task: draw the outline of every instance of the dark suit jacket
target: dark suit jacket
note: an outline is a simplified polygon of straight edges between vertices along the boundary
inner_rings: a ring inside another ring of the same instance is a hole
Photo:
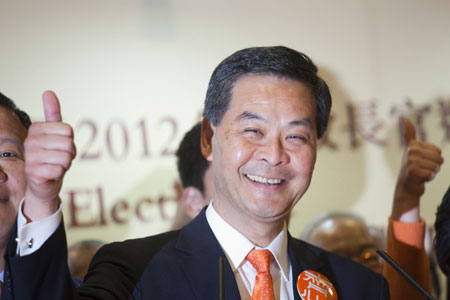
[[[91,264],[89,272],[84,281],[84,285],[78,289],[73,286],[67,266],[66,242],[63,224],[55,232],[39,250],[29,256],[15,257],[14,231],[11,238],[6,255],[5,284],[1,300],[54,299],[162,299],[166,300],[177,299],[198,299],[211,300],[219,298],[218,261],[224,254],[208,224],[204,209],[196,219],[180,230],[149,237],[114,243],[105,246],[98,251]],[[330,253],[289,236],[288,249],[293,271],[295,299],[300,300],[296,285],[298,275],[304,270],[315,270],[325,275],[334,284],[339,300],[372,299],[389,299],[387,283],[383,277],[349,260]],[[236,282],[229,263],[225,259],[225,300],[240,299]]]

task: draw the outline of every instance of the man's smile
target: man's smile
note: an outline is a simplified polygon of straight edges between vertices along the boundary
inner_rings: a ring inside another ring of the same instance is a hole
[[[279,185],[285,182],[287,180],[272,178],[268,178],[260,176],[255,175],[245,174],[245,176],[254,182],[259,183],[271,185]]]

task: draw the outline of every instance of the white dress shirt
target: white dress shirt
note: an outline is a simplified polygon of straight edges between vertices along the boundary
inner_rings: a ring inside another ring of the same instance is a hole
[[[254,248],[262,249],[255,245],[244,236],[225,221],[215,210],[211,202],[206,211],[206,218],[214,234],[222,248],[230,264],[236,280],[240,295],[242,300],[250,300],[257,272],[250,263],[246,259],[247,254]],[[286,224],[283,229],[278,235],[265,249],[269,249],[275,258],[270,265],[270,271],[273,281],[274,292],[276,300],[283,300],[294,299],[293,292],[292,273],[292,269],[289,258],[287,246],[288,242]]]
[[[58,210],[52,215],[38,221],[35,221],[27,224],[27,220],[23,214],[22,209],[24,200],[23,198],[19,206],[18,213],[17,230],[18,234],[17,239],[17,253],[21,256],[27,255],[31,254],[39,249],[51,235],[55,232],[59,225],[61,221],[62,217],[62,204],[60,205]]]
[[[3,269],[0,273],[0,281],[3,282],[4,272],[4,271]]]

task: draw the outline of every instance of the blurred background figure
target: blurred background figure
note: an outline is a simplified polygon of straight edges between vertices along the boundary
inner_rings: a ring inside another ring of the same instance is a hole
[[[376,250],[384,248],[383,242],[384,238],[379,236],[379,231],[369,228],[363,219],[356,215],[350,213],[328,212],[319,215],[309,223],[302,235],[302,239],[314,245],[325,249],[329,251],[351,259],[356,262],[361,264],[378,273],[383,273],[383,266],[379,257],[376,253]]]
[[[383,265],[375,251],[386,247],[387,253],[410,275],[424,288],[436,296],[440,295],[440,285],[432,269],[434,258],[426,253],[425,246],[426,223],[420,216],[420,201],[425,189],[425,183],[433,180],[439,171],[443,161],[440,148],[435,145],[417,140],[414,125],[408,120],[404,118],[404,131],[405,147],[393,199],[391,215],[388,219],[387,233],[386,238],[373,234],[376,230],[369,227],[361,217],[347,213],[329,213],[321,214],[310,222],[301,237],[314,245],[349,258],[379,273],[383,273],[388,281],[390,288],[390,296],[392,300],[409,299],[422,299],[422,295],[391,267],[387,263]],[[449,204],[445,207],[444,201],[442,205],[443,214],[448,213],[442,220],[447,220],[447,225],[442,226],[440,222],[437,227],[448,229],[447,236],[450,232]],[[449,258],[450,240],[447,240],[447,253],[440,258],[444,261]]]
[[[97,240],[84,240],[71,245],[68,249],[68,264],[70,273],[73,278],[82,280],[88,271],[89,265],[93,257],[99,248],[104,245],[104,242]]]
[[[443,199],[437,210],[435,224],[435,241],[436,253],[437,261],[442,271],[446,274],[447,278],[447,294],[446,299],[450,299],[450,279],[449,281],[450,273],[450,185],[449,187],[443,198]]]
[[[175,219],[171,229],[178,229],[185,225],[199,213],[203,207],[207,205],[212,200],[213,186],[213,180],[212,169],[209,162],[203,157],[200,146],[201,134],[201,123],[199,122],[192,127],[185,135],[180,143],[178,150],[176,151],[178,172],[181,180],[181,186],[176,184],[177,193],[179,198],[177,206]]]
[[[443,198],[442,202],[437,209],[435,225],[436,237],[435,235],[436,250],[436,254],[438,262],[443,272],[448,276],[450,276],[450,186]]]
[[[440,148],[433,144],[416,139],[416,132],[415,127],[408,119],[404,119],[403,123],[405,147],[400,169],[395,188],[391,214],[388,220],[387,239],[387,253],[413,278],[428,291],[438,298],[440,294],[440,284],[435,275],[434,262],[434,250],[427,254],[425,244],[426,224],[420,213],[420,204],[426,200],[421,199],[425,191],[425,184],[434,179],[440,170],[444,160]],[[392,288],[390,290],[391,299],[422,299],[422,295],[417,291],[389,265],[385,264],[384,274]]]

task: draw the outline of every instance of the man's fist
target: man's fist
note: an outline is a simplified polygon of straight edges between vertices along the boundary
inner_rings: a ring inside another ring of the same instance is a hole
[[[25,197],[24,214],[29,220],[34,221],[44,218],[52,214],[57,210],[60,200],[59,195],[62,185],[63,178],[76,154],[76,148],[74,143],[73,130],[71,126],[62,122],[59,100],[54,93],[50,91],[46,91],[43,95],[43,102],[45,118],[45,122],[39,122],[31,124],[25,143],[25,170],[27,178],[27,188]]]
[[[395,190],[393,207],[391,216],[394,220],[398,220],[406,222],[419,222],[419,210],[420,198],[423,194],[425,190],[425,183],[432,180],[439,171],[443,161],[440,148],[430,143],[416,140],[415,127],[408,119],[404,119],[404,137],[406,145],[403,156],[402,163]]]

